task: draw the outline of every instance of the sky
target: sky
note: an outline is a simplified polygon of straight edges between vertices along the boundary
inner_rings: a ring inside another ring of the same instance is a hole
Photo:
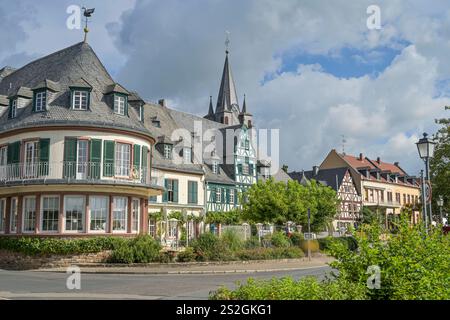
[[[434,133],[437,129],[434,119],[446,116],[443,106],[450,105],[450,6],[447,0],[389,0],[385,1],[347,0],[326,1],[314,0],[165,0],[84,0],[83,4],[74,1],[26,0],[10,1],[0,0],[0,43],[8,45],[0,45],[0,65],[19,67],[34,59],[71,45],[83,39],[82,29],[69,29],[66,24],[68,17],[67,9],[71,4],[96,8],[90,23],[88,41],[116,81],[150,101],[166,98],[170,107],[202,116],[207,113],[210,94],[216,102],[225,55],[225,31],[230,32],[230,60],[240,103],[246,93],[247,110],[253,114],[257,128],[280,129],[280,162],[288,165],[290,170],[308,170],[314,165],[319,165],[331,149],[342,151],[342,136],[346,136],[345,153],[356,155],[362,153],[371,158],[397,163],[411,175],[417,175],[424,164],[418,157],[415,143],[424,132]],[[367,8],[375,2],[380,10],[380,29],[369,29]]]

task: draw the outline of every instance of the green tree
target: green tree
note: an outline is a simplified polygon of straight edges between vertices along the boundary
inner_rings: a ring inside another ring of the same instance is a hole
[[[436,206],[436,201],[438,194],[444,197],[444,206],[443,211],[447,213],[450,212],[450,135],[450,118],[443,118],[441,119],[435,119],[436,123],[442,126],[435,135],[436,140],[437,143],[434,156],[430,162],[431,179],[432,183],[434,199],[433,203],[435,207],[434,211],[435,213],[439,212]],[[446,106],[444,110],[450,110],[450,107]]]

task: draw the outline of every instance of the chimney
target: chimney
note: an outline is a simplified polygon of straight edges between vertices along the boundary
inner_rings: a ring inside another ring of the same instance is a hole
[[[381,160],[380,157],[377,157],[377,163],[380,164],[381,164]]]
[[[158,102],[159,105],[163,107],[166,107],[166,100],[164,99],[160,99]]]
[[[399,167],[399,162],[395,162],[394,165],[397,167]]]
[[[319,171],[319,167],[317,166],[313,166],[313,175],[316,176],[318,175]]]
[[[360,161],[363,161],[364,158],[363,153],[360,153],[359,158]]]

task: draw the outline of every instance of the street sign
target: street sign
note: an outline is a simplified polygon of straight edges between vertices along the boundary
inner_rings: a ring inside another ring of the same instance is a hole
[[[311,240],[316,239],[316,234],[314,233],[304,233],[304,239],[307,240]]]

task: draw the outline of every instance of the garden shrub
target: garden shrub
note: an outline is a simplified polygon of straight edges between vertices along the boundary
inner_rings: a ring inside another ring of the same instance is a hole
[[[183,251],[178,253],[177,257],[177,261],[180,262],[192,262],[196,260],[196,255],[192,247],[188,247]]]
[[[235,257],[240,260],[265,260],[278,259],[299,258],[304,257],[304,253],[301,249],[297,247],[281,248],[265,248],[259,247],[261,248],[246,249],[239,251],[235,253]]]
[[[261,245],[258,237],[256,236],[252,236],[251,238],[244,242],[244,248],[249,249],[257,248],[261,247]]]
[[[290,234],[289,238],[293,246],[299,246],[301,241],[304,240],[303,234],[302,234],[298,232],[294,232]]]
[[[116,237],[97,237],[82,239],[68,239],[46,238],[22,237],[20,238],[0,238],[0,249],[23,253],[27,255],[43,255],[54,254],[63,255],[76,254],[95,253],[107,250],[112,250],[120,245],[129,241],[129,239],[127,239]]]
[[[283,233],[285,232],[278,231],[276,232],[274,232],[270,237],[270,239],[272,246],[277,247],[289,247],[290,245],[290,241],[288,237]]]
[[[196,260],[201,261],[218,261],[222,260],[224,261],[232,259],[232,253],[230,249],[225,246],[224,242],[212,233],[202,233],[197,239],[192,242],[192,246],[194,251],[196,255]]]
[[[243,242],[241,239],[238,235],[236,231],[229,229],[222,233],[220,240],[222,241],[224,245],[232,251],[236,251],[243,248]]]
[[[129,264],[133,263],[135,259],[134,256],[134,251],[132,247],[126,244],[122,244],[114,249],[109,259],[109,262],[116,263],[120,263]]]
[[[134,254],[134,262],[139,263],[148,263],[158,261],[159,253],[161,249],[161,245],[157,242],[149,235],[140,235],[132,240],[130,244],[133,250]]]

